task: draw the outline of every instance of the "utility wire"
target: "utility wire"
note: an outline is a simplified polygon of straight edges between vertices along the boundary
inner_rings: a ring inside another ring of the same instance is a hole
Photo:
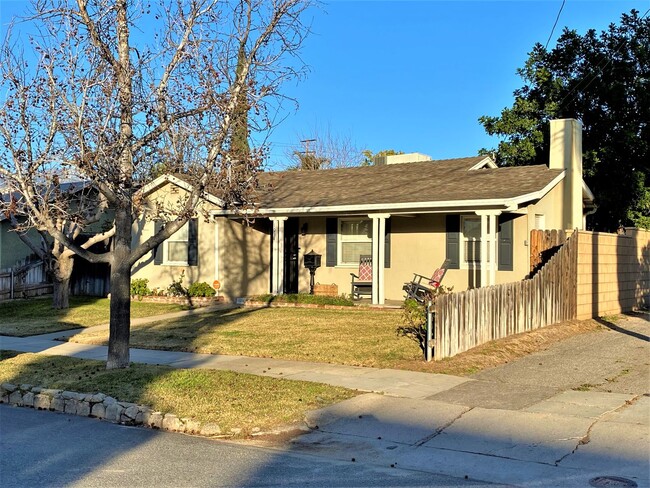
[[[567,0],[563,0],[560,8],[556,18],[550,34],[545,45],[545,49],[546,49],[553,35],[555,29],[557,25],[561,14],[565,5],[566,1]]]
[[[582,90],[586,89],[598,76],[598,75],[603,73],[603,69],[610,63],[611,63],[614,56],[610,56],[601,60],[595,68],[595,72],[591,78],[582,87],[580,82],[560,101],[559,106],[563,108],[565,100],[575,92],[579,88]],[[625,38],[619,44],[615,50],[614,55],[618,54],[625,43]],[[650,12],[649,8],[640,18],[639,20],[643,20]],[[577,93],[574,97],[567,101],[567,104],[572,101],[577,97]],[[600,66],[603,61],[605,62]]]

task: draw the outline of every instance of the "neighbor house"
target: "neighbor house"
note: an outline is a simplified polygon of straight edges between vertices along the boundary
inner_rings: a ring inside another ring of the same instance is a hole
[[[550,164],[499,168],[490,157],[482,156],[434,161],[420,154],[386,157],[375,166],[313,171],[287,171],[261,174],[259,199],[255,210],[245,215],[223,207],[217,195],[210,195],[204,203],[213,220],[195,219],[134,266],[133,278],[148,278],[150,287],[165,288],[184,271],[185,284],[197,281],[219,282],[219,293],[232,300],[256,294],[309,292],[309,271],[304,268],[304,255],[312,250],[323,257],[315,276],[317,282],[337,285],[339,293],[350,293],[351,272],[358,271],[360,256],[372,256],[372,303],[404,297],[402,287],[416,272],[428,276],[446,261],[448,269],[443,284],[458,290],[523,279],[530,272],[528,239],[532,229],[583,229],[585,216],[593,207],[593,196],[582,179],[581,122],[571,119],[551,121]],[[158,178],[145,188],[150,199],[167,200],[178,198],[190,187],[180,178],[169,175]],[[135,240],[144,240],[154,232],[157,224],[143,217],[136,225]]]

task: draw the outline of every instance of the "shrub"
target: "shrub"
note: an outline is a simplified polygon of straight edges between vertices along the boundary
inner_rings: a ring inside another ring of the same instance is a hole
[[[184,277],[184,269],[177,280],[173,280],[171,284],[167,287],[167,296],[173,296],[177,297],[182,296],[188,296],[188,290],[182,284]]]
[[[212,297],[217,293],[208,283],[204,282],[195,282],[190,285],[188,289],[189,296],[194,297]]]
[[[454,287],[446,287],[442,285],[434,289],[425,297],[425,302],[421,303],[413,299],[406,299],[403,306],[402,323],[397,329],[397,335],[407,337],[417,342],[424,354],[426,354],[426,334],[427,304],[429,300],[434,301],[438,295],[450,293]],[[433,319],[435,322],[435,315]]]
[[[151,294],[151,290],[148,287],[148,279],[141,278],[139,279],[135,279],[131,280],[130,288],[130,292],[131,296],[137,296],[140,301],[143,297]]]

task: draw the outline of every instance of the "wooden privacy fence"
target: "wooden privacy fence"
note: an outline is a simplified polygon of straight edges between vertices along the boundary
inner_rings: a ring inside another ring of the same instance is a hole
[[[576,304],[578,233],[574,233],[565,243],[531,279],[437,296],[435,306],[434,341],[434,360],[452,356],[489,341],[575,318],[576,314]]]
[[[533,276],[567,240],[567,232],[563,230],[532,230],[530,234],[530,276]]]
[[[26,298],[52,293],[52,284],[48,282],[44,261],[37,261],[12,268],[6,271],[0,272],[0,299]]]

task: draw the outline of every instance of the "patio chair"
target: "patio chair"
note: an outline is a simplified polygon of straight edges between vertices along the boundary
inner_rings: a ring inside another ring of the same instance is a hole
[[[420,303],[424,303],[428,297],[432,296],[440,285],[446,273],[448,266],[448,260],[445,260],[441,266],[435,270],[431,278],[415,273],[413,278],[410,282],[404,283],[403,288],[406,294],[406,298],[414,299]]]
[[[351,277],[351,294],[353,299],[360,299],[362,295],[372,295],[372,255],[360,255],[358,274],[350,273]]]

